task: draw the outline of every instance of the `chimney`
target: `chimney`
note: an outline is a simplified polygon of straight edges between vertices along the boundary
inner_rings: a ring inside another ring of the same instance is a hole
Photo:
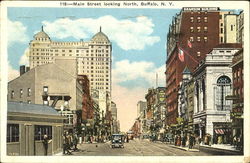
[[[20,66],[20,76],[24,74],[25,72],[25,65],[21,65],[23,66]]]
[[[26,67],[26,71],[24,72],[28,72],[30,69],[30,67]]]

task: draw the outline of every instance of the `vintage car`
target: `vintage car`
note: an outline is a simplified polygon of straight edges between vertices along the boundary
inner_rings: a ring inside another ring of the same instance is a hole
[[[113,148],[117,147],[120,148],[124,148],[124,135],[120,134],[113,134],[111,137],[111,147]]]

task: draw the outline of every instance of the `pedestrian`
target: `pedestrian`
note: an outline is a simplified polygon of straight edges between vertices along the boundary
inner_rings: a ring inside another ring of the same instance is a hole
[[[78,137],[76,133],[73,135],[73,141],[74,149],[72,150],[76,151],[78,148],[77,147],[78,141]]]
[[[191,134],[189,138],[189,149],[192,149],[193,148],[194,140],[194,136]]]
[[[67,153],[65,154],[70,154],[68,155],[72,154],[70,151],[71,142],[70,138],[71,140],[70,133],[69,135],[67,131],[66,136],[66,151]]]
[[[50,140],[49,140],[48,136],[45,134],[43,138],[44,154],[46,157],[48,154],[48,144],[52,141]]]

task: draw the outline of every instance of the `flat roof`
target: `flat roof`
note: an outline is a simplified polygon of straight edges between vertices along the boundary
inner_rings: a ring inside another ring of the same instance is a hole
[[[34,114],[51,115],[59,115],[57,116],[61,115],[52,107],[44,105],[36,104],[32,104],[20,102],[8,102],[7,108],[7,112],[12,112],[25,113]]]

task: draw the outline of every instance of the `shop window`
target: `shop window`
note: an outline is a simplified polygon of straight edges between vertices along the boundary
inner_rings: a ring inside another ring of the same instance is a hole
[[[48,139],[52,139],[52,126],[47,126],[43,125],[45,126],[39,125],[35,125],[35,140],[43,140],[44,135],[46,134],[48,137]]]
[[[19,124],[7,124],[7,142],[19,142]]]

